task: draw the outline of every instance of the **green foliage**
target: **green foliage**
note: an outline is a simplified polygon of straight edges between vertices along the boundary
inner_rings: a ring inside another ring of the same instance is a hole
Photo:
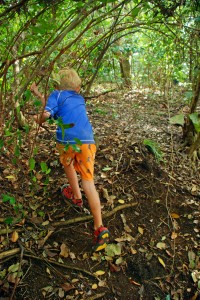
[[[51,171],[50,167],[49,169],[48,167],[46,163],[47,162],[41,162],[41,164],[40,164],[42,172],[46,174],[47,176]]]
[[[200,131],[200,118],[198,113],[193,113],[189,115],[189,117],[193,124],[196,132],[199,133]]]
[[[185,118],[183,114],[179,114],[177,115],[176,115],[172,117],[169,119],[169,123],[173,125],[178,125],[183,126],[185,122]]]
[[[78,145],[74,144],[71,145],[74,151],[76,152],[80,152],[81,151]]]
[[[199,133],[200,131],[200,118],[198,113],[191,113],[193,114],[189,114],[188,116],[192,123],[194,127],[196,132]],[[179,114],[174,116],[169,119],[169,123],[173,125],[178,125],[183,126],[185,123],[185,118],[184,114]]]
[[[23,218],[25,214],[24,210],[23,209],[23,205],[19,203],[20,204],[17,204],[16,199],[12,196],[8,194],[2,194],[2,202],[8,202],[10,204],[14,211],[14,215],[12,217],[8,217],[3,221],[8,225],[9,225],[13,224],[14,218],[14,216],[17,216],[17,220],[14,221],[17,222]]]
[[[155,142],[155,141],[147,139],[143,140],[143,143],[155,157],[158,162],[163,161],[163,154],[158,144],[158,143]]]
[[[33,171],[35,168],[35,163],[36,163],[34,158],[32,156],[29,160],[29,165],[30,171]]]
[[[77,138],[74,138],[74,142],[75,141],[77,145],[81,146],[82,144],[81,140]]]
[[[90,91],[92,84],[102,82],[116,83],[119,87],[123,81],[121,61],[125,58],[129,57],[134,87],[149,87],[164,93],[166,89],[175,80],[184,85],[195,76],[194,69],[198,64],[199,16],[197,12],[197,1],[155,1],[151,2],[135,0],[122,1],[110,0],[95,1],[41,0],[18,1],[17,6],[10,0],[0,2],[1,55],[0,78],[2,99],[0,104],[3,123],[3,134],[0,141],[0,150],[5,151],[11,144],[13,149],[11,161],[15,164],[24,158],[21,149],[22,145],[28,140],[32,124],[27,113],[40,111],[41,102],[34,98],[29,89],[30,84],[35,81],[47,95],[54,85],[55,79],[53,75],[57,73],[58,69],[67,66],[71,66],[78,70],[83,82],[83,90]],[[38,182],[35,176],[36,168],[40,167],[43,174],[50,175],[50,169],[45,164],[37,165],[34,157],[37,152],[35,145],[29,145],[32,157],[29,161],[30,173],[33,182]],[[50,125],[54,123],[61,128],[63,137],[67,129],[71,128],[74,124],[63,124],[62,119],[55,120],[49,120]],[[190,118],[198,132],[199,128],[197,119],[195,115]],[[184,98],[190,104],[191,98],[191,86]],[[93,110],[103,116],[109,112],[97,108]],[[21,112],[27,118],[25,124],[20,120]],[[79,141],[75,140],[74,150],[78,152]],[[177,122],[182,124],[183,120]]]
[[[60,117],[56,120],[54,120],[55,124],[61,128],[62,134],[62,138],[64,139],[65,134],[65,130],[73,127],[75,125],[71,123],[72,124],[64,124],[62,118]]]

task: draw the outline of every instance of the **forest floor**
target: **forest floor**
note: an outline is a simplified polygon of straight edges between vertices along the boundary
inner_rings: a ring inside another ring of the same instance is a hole
[[[134,89],[125,93],[113,92],[88,100],[87,104],[89,116],[98,139],[98,148],[95,169],[95,178],[96,186],[101,198],[104,223],[110,230],[111,238],[106,250],[96,253],[92,253],[92,219],[89,213],[86,199],[84,199],[85,210],[78,212],[64,202],[59,189],[65,182],[65,177],[55,149],[53,135],[54,125],[48,126],[48,129],[41,129],[36,139],[34,130],[24,144],[22,156],[14,166],[10,159],[13,150],[11,145],[3,155],[0,164],[0,194],[11,196],[6,202],[0,201],[1,208],[0,239],[0,299],[33,300],[81,299],[92,300],[96,299],[111,300],[171,300],[195,300],[200,299],[200,256],[199,241],[200,235],[199,222],[200,180],[199,170],[193,169],[183,146],[181,128],[169,125],[169,118],[184,109],[183,94],[176,92],[171,99],[166,100],[155,91]],[[28,168],[29,149],[34,141],[38,146],[38,151],[35,157],[37,163],[31,177]],[[156,146],[146,147],[143,142],[149,140],[159,143],[160,151]],[[3,220],[9,216],[15,216],[12,224],[6,226]],[[51,172],[40,169],[40,162],[46,162]],[[25,216],[21,222],[16,219],[22,212]],[[152,148],[157,157],[150,152]]]

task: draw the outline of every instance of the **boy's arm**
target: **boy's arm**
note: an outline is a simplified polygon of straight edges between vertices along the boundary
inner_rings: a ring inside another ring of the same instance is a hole
[[[44,110],[44,108],[46,104],[45,98],[43,94],[40,93],[37,86],[35,82],[34,81],[30,87],[31,92],[37,97],[40,99],[43,108]],[[50,112],[43,110],[42,113],[40,114],[34,115],[33,117],[36,123],[41,125],[44,122],[50,117]]]
[[[43,107],[45,107],[46,103],[44,95],[39,92],[38,87],[34,81],[30,87],[30,90],[35,96],[39,98]]]

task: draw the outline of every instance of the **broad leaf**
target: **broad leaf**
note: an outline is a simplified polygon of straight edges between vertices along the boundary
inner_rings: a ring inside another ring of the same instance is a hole
[[[184,116],[183,114],[180,114],[176,115],[172,117],[169,119],[169,123],[173,125],[178,125],[183,126],[185,122],[184,120]]]
[[[200,131],[200,119],[198,113],[193,113],[189,115],[189,117],[192,122],[197,133],[199,133]]]

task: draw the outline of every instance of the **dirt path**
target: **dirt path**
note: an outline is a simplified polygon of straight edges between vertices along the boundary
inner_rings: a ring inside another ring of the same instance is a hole
[[[3,260],[0,272],[20,262],[22,271],[21,280],[16,288],[15,295],[16,300],[49,299],[84,299],[125,300],[198,299],[199,253],[199,189],[200,185],[198,174],[192,171],[184,153],[179,150],[181,146],[181,132],[179,128],[170,127],[168,123],[169,114],[176,114],[176,109],[161,101],[158,95],[146,91],[140,92],[135,90],[122,96],[113,93],[88,102],[88,111],[98,138],[99,147],[96,159],[96,185],[102,200],[103,214],[111,214],[104,219],[111,232],[111,240],[106,252],[91,254],[92,238],[92,221],[84,219],[88,211],[78,213],[66,206],[57,188],[66,181],[54,150],[54,144],[51,133],[45,131],[41,132],[38,141],[42,145],[37,155],[37,161],[46,161],[51,169],[49,180],[50,185],[45,183],[47,177],[36,174],[39,185],[34,187],[34,197],[30,192],[30,185],[26,185],[26,169],[22,170],[16,181],[4,182],[2,192],[7,192],[14,186],[16,197],[22,203],[28,217],[16,243],[7,240],[0,234],[2,244],[1,248],[2,252],[16,247],[22,255],[20,260],[19,256]],[[153,155],[143,144],[144,139],[154,140],[159,144],[164,161],[158,163]],[[11,294],[15,280],[7,275],[0,279],[2,299]],[[3,171],[10,169],[5,156],[0,164]],[[9,210],[9,206],[4,204],[2,216],[6,216]],[[122,206],[118,212],[111,213],[117,206]],[[71,219],[71,224],[65,224]],[[85,207],[88,208],[85,200]]]

